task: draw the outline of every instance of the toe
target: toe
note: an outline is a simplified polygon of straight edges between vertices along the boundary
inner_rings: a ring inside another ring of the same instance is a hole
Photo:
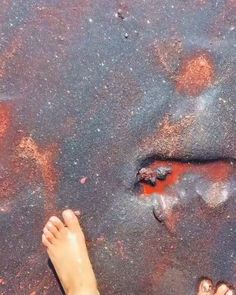
[[[49,220],[59,231],[64,228],[64,224],[63,223],[58,217],[54,216],[52,216]]]
[[[232,289],[228,290],[225,294],[226,295],[236,295],[236,291]]]
[[[79,224],[78,219],[72,210],[66,209],[68,210],[64,210],[62,214],[64,221],[66,225],[69,229],[74,230],[80,229],[80,225]]]
[[[46,228],[53,234],[55,238],[58,236],[59,232],[56,226],[54,226],[54,224],[52,222],[48,221],[47,225],[46,223]]]
[[[204,279],[201,279],[198,285],[198,291],[197,295],[213,295],[213,283],[210,279],[206,278],[202,278]]]
[[[216,287],[215,295],[223,295],[227,294],[227,290],[228,292],[229,290],[228,286],[224,283],[220,283],[222,284],[217,284],[217,289]]]
[[[43,234],[42,237],[42,242],[44,246],[48,248],[51,244],[49,240],[46,238],[45,234]]]
[[[51,243],[53,243],[55,240],[55,238],[53,234],[45,227],[44,226],[43,233],[48,241]]]

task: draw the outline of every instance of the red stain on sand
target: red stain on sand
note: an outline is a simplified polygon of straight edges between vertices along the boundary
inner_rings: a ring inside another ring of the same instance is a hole
[[[162,280],[163,277],[166,272],[171,266],[173,264],[172,259],[172,254],[173,250],[171,250],[170,253],[169,252],[167,256],[167,254],[163,256],[163,257],[159,262],[154,272],[151,276],[152,280],[151,280],[155,285],[159,285]]]
[[[173,233],[175,232],[175,230],[176,226],[179,221],[180,219],[181,221],[181,216],[180,212],[176,211],[177,212],[171,211],[170,211],[166,213],[167,215],[166,222],[165,224],[169,231]]]
[[[8,178],[1,180],[0,183],[0,198],[6,198],[11,195],[13,195],[15,191],[15,187],[14,182],[12,179]]]
[[[178,74],[176,78],[176,88],[178,92],[192,96],[198,95],[209,86],[213,83],[215,76],[214,64],[212,59],[208,53],[199,53],[190,57],[183,61],[182,65]]]
[[[212,57],[209,53],[204,51],[191,54],[185,55],[183,46],[180,38],[171,38],[163,42],[158,41],[154,42],[154,55],[157,62],[162,68],[169,78],[175,85],[176,90],[180,93],[191,96],[196,96],[213,84],[215,77],[215,66],[214,61]],[[198,5],[206,4],[206,0],[198,0]]]
[[[218,181],[226,181],[229,177],[233,171],[233,167],[228,162],[220,161],[209,163],[204,163],[198,164],[167,161],[156,161],[149,166],[154,169],[161,166],[165,166],[172,167],[172,173],[164,180],[157,181],[157,183],[154,187],[147,184],[143,184],[143,191],[144,195],[149,195],[155,193],[163,194],[171,186],[177,183],[182,176],[187,173],[195,173],[200,174],[206,177],[210,180],[217,182]]]
[[[4,103],[0,103],[0,139],[3,138],[6,133],[8,128],[9,128],[10,122],[10,113],[9,109]]]
[[[52,199],[55,195],[57,184],[57,174],[56,170],[54,166],[54,161],[57,154],[54,144],[44,149],[40,148],[36,143],[31,137],[23,137],[20,142],[18,146],[18,156],[23,159],[30,160],[34,162],[41,173],[45,186],[46,194],[51,200],[50,202],[47,198],[47,209],[53,206]]]

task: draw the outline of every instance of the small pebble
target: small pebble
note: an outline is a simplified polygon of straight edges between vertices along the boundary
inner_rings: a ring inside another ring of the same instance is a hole
[[[84,177],[80,179],[80,183],[83,184],[85,184],[87,181],[88,177]]]

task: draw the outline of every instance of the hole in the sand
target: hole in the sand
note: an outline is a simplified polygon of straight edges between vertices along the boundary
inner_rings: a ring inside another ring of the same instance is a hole
[[[219,159],[203,160],[199,159],[190,161],[175,159],[169,159],[159,158],[154,155],[143,159],[140,162],[139,169],[136,176],[136,180],[134,185],[134,189],[138,194],[147,195],[145,196],[151,195],[155,193],[160,194],[165,194],[168,188],[175,185],[184,175],[191,174],[195,174],[200,176],[210,181],[215,182],[222,182],[227,181],[233,172],[234,167],[234,161],[225,159]]]

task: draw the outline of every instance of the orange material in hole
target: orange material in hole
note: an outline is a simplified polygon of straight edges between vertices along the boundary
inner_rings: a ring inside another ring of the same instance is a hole
[[[229,162],[220,161],[204,163],[189,163],[170,161],[156,161],[149,166],[149,167],[153,169],[160,167],[165,167],[167,166],[172,168],[172,173],[167,176],[165,180],[158,180],[155,186],[152,186],[146,183],[142,184],[143,190],[144,195],[149,195],[155,193],[164,194],[167,188],[177,183],[182,176],[187,173],[196,173],[206,177],[210,180],[215,181],[224,181],[228,179],[233,170],[233,168]]]

